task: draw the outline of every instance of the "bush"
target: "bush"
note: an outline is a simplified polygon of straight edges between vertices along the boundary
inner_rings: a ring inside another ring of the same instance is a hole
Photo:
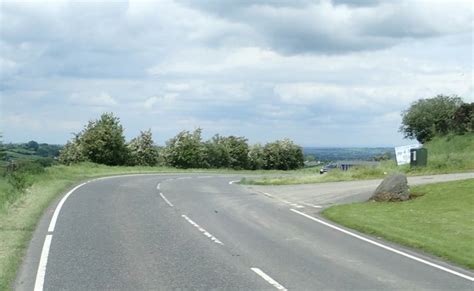
[[[129,153],[129,157],[128,164],[133,166],[137,165],[142,166],[155,166],[158,162],[158,152],[154,145],[151,130],[146,130],[148,131],[141,132],[139,136],[135,138],[127,145]]]
[[[303,151],[301,147],[296,145],[289,139],[284,140],[266,144],[263,150],[263,159],[264,163],[263,168],[266,169],[291,170],[300,168],[304,166],[304,158]]]
[[[265,164],[263,147],[259,144],[255,144],[249,148],[248,157],[248,168],[252,170],[256,170],[263,169]]]
[[[167,142],[167,146],[165,150],[165,157],[166,163],[170,166],[180,168],[200,168],[205,167],[205,150],[203,145],[201,142],[201,132],[202,130],[198,128],[192,134],[188,131],[183,131],[179,133],[174,137]]]
[[[21,191],[25,190],[29,186],[30,186],[32,182],[30,178],[31,175],[35,175],[40,174],[44,172],[44,167],[41,162],[38,161],[22,160],[20,161],[10,162],[6,168],[5,175],[9,184],[16,190]]]
[[[78,136],[76,136],[72,141],[68,141],[61,151],[60,152],[59,159],[60,163],[68,165],[72,164],[86,161],[86,158]]]
[[[123,165],[127,162],[128,153],[123,132],[123,128],[120,123],[119,118],[110,113],[103,113],[99,120],[90,121],[84,129],[70,142],[69,141],[61,152],[60,161],[65,164],[75,163],[85,161],[90,161],[96,163],[108,165]]]
[[[204,143],[205,155],[205,166],[208,168],[225,168],[229,167],[230,161],[230,154],[228,149],[225,143],[225,138],[220,136],[217,134],[211,139]]]

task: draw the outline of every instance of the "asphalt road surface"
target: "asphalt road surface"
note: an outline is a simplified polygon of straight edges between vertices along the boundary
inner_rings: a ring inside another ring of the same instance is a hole
[[[234,176],[196,174],[192,175],[145,175],[114,177],[90,181],[61,198],[47,210],[35,233],[14,287],[18,290],[168,290],[172,289],[265,290],[411,290],[415,289],[470,290],[474,288],[474,273],[449,264],[433,257],[343,228],[321,218],[317,212],[331,204],[365,200],[378,184],[379,180],[273,187],[242,186],[230,182],[241,178]],[[474,173],[411,178],[409,183],[417,184],[474,177]]]

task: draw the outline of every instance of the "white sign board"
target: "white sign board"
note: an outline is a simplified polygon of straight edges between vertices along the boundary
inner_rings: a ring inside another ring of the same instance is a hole
[[[413,144],[415,145],[411,145],[396,147],[395,148],[396,157],[397,165],[402,165],[411,163],[410,162],[410,150],[412,149],[416,149],[421,148],[422,145],[420,144]]]

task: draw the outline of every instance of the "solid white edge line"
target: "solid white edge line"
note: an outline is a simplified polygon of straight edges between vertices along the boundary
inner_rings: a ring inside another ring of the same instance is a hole
[[[163,200],[171,207],[175,206],[165,197],[163,193],[159,192],[161,193],[159,193]]]
[[[307,218],[334,229],[354,237],[374,245],[387,250],[403,256],[438,269],[449,273],[468,280],[474,281],[474,277],[469,276],[442,266],[423,259],[415,256],[393,248],[372,240],[346,230],[337,226],[316,218],[294,209],[290,209],[290,210]]]
[[[69,191],[60,201],[56,207],[56,208],[51,219],[48,229],[48,232],[53,232],[55,228],[55,227],[58,217],[63,205],[69,196],[76,190],[86,184],[90,182],[89,181],[78,185]]]
[[[213,241],[215,243],[219,244],[224,245],[223,243],[214,236],[208,232],[203,228],[196,223],[187,216],[183,214],[182,217],[192,225],[195,227],[207,237]]]
[[[274,287],[279,290],[288,290],[272,278],[265,273],[260,269],[255,267],[251,268],[251,270],[255,272],[257,274]]]
[[[39,263],[36,278],[35,280],[34,291],[42,291],[44,286],[44,282],[46,270],[47,263],[51,244],[52,236],[51,234],[47,234],[45,238],[43,246]]]
[[[240,182],[240,180],[233,180],[235,181],[231,181],[230,180],[229,185],[231,185],[235,183]]]

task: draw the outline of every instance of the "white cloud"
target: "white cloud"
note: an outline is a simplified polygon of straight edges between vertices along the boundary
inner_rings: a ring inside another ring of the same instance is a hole
[[[472,57],[472,13],[469,1],[440,1],[417,0],[383,1],[379,0],[265,1],[250,5],[245,1],[193,1],[188,5],[181,1],[139,1],[85,2],[70,1],[41,3],[3,1],[0,18],[10,24],[0,29],[2,114],[31,116],[31,120],[51,119],[51,127],[68,123],[63,120],[78,120],[83,124],[104,111],[114,111],[121,119],[128,131],[137,132],[148,127],[157,128],[157,142],[164,141],[183,127],[201,126],[210,131],[244,135],[255,141],[270,140],[287,136],[308,144],[318,145],[306,132],[315,132],[327,142],[341,143],[347,140],[343,135],[328,128],[349,129],[361,136],[373,131],[381,135],[378,140],[392,141],[402,139],[397,132],[399,118],[398,113],[415,100],[441,94],[459,94],[469,101],[474,101]],[[12,140],[29,140],[28,135],[43,133],[35,124],[16,118],[2,126]],[[65,142],[73,126],[67,126],[45,135],[44,141]]]
[[[74,93],[70,95],[69,100],[72,104],[76,105],[96,107],[114,107],[118,105],[118,102],[111,96],[107,93],[106,92],[102,92],[101,94],[89,96],[84,94],[78,93]]]

